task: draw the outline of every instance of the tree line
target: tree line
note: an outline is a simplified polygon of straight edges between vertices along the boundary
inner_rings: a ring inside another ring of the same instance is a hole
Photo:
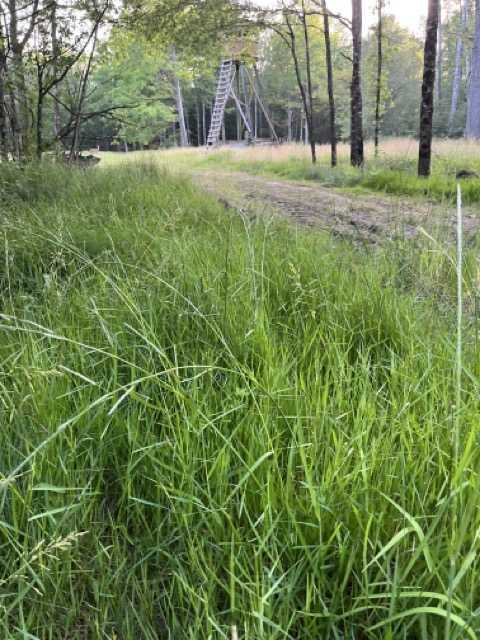
[[[317,143],[331,144],[331,165],[337,165],[337,141],[350,140],[352,166],[364,164],[364,138],[373,138],[377,154],[382,135],[419,136],[419,175],[430,175],[431,143],[433,135],[480,138],[480,0],[425,0],[426,19],[424,40],[399,24],[389,12],[387,0],[379,0],[371,7],[372,25],[368,30],[362,22],[364,0],[351,0],[351,14],[342,16],[332,11],[327,0],[280,0],[275,7],[264,8],[240,0],[151,0],[125,0],[120,6],[108,0],[0,0],[0,156],[3,161],[23,161],[61,152],[74,161],[83,147],[129,149],[147,146],[205,145],[214,98],[217,69],[230,41],[240,33],[256,42],[259,53],[255,65],[255,81],[269,112],[245,95],[257,136],[267,135],[271,122],[282,139],[307,143],[315,163]],[[233,106],[225,111],[224,138],[243,138],[243,125]]]

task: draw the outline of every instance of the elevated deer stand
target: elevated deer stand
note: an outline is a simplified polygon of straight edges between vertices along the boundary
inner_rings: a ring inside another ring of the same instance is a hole
[[[271,135],[271,140],[276,143],[280,142],[267,110],[258,92],[258,77],[255,64],[256,56],[252,50],[254,46],[240,36],[231,46],[228,53],[229,57],[224,59],[221,63],[214,105],[207,142],[208,148],[219,144],[226,105],[231,97],[245,129],[248,143],[255,143],[257,139],[257,122],[252,123],[251,112],[252,99],[255,101],[255,113],[257,113],[257,104],[261,109],[269,128]],[[252,73],[249,67],[252,64],[254,72]]]

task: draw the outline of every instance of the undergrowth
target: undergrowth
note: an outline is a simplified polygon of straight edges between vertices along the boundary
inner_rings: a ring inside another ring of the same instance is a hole
[[[233,625],[242,639],[319,638],[436,638],[448,627],[451,638],[475,638],[480,632],[478,562],[479,535],[478,360],[474,306],[467,306],[477,278],[476,257],[466,258],[466,315],[462,404],[455,407],[454,342],[455,265],[449,248],[412,242],[368,250],[275,221],[227,210],[183,180],[145,165],[85,172],[34,166],[2,174],[2,214],[0,350],[1,473],[0,635],[5,638],[74,639],[230,638]],[[452,467],[452,428],[459,411],[462,447],[459,467]]]

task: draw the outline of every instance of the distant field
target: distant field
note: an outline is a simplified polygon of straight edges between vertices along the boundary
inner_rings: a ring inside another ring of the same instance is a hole
[[[177,166],[200,152],[129,155],[130,166],[120,166],[125,156],[104,156],[103,168],[81,171],[55,166],[6,167],[0,177],[2,240],[0,247],[0,463],[0,637],[71,640],[233,639],[250,640],[479,638],[479,417],[478,256],[470,247],[463,264],[463,352],[456,352],[456,266],[454,250],[440,238],[425,238],[368,249],[269,218],[228,210],[183,178],[163,171],[151,159]],[[303,149],[284,148],[208,155],[209,164],[224,156],[247,166],[280,152],[287,164],[303,166]]]
[[[246,171],[255,174],[263,173],[294,180],[314,180],[326,185],[350,189],[357,189],[416,197],[425,197],[437,202],[452,201],[456,193],[456,173],[460,170],[474,171],[480,175],[480,144],[463,140],[434,140],[432,174],[428,179],[419,179],[416,175],[418,144],[414,139],[399,138],[382,140],[378,159],[374,155],[374,149],[371,143],[366,144],[366,162],[364,170],[354,169],[349,165],[349,146],[341,143],[338,148],[339,166],[334,170],[329,167],[330,146],[322,145],[318,147],[318,162],[316,166],[311,165],[308,146],[296,144],[245,148],[233,147],[222,147],[212,150],[201,148],[146,152],[136,152],[128,154],[128,159],[155,159],[163,165],[177,167],[200,168],[205,167]],[[471,204],[480,202],[480,179],[463,180],[464,203]],[[115,164],[126,159],[126,154],[104,154],[102,156],[106,165]]]

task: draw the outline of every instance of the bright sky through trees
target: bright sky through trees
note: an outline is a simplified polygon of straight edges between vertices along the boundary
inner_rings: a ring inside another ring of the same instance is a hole
[[[426,15],[427,7],[427,0],[386,0],[385,12],[394,14],[400,23],[404,26],[417,33],[421,28]],[[337,12],[347,16],[351,16],[351,0],[330,0],[327,4],[329,8],[332,12]],[[375,8],[376,4],[375,0],[364,0],[363,4],[364,20],[364,26],[366,27],[375,21]],[[271,5],[276,4],[277,0],[256,0],[259,5]]]
[[[385,12],[394,14],[400,23],[413,31],[418,32],[425,18],[427,9],[427,2],[420,0],[386,0]],[[365,0],[363,1],[364,20],[365,24],[371,24],[375,19],[375,1]],[[331,0],[329,6],[332,11],[338,11],[349,16],[351,4],[350,0]]]

